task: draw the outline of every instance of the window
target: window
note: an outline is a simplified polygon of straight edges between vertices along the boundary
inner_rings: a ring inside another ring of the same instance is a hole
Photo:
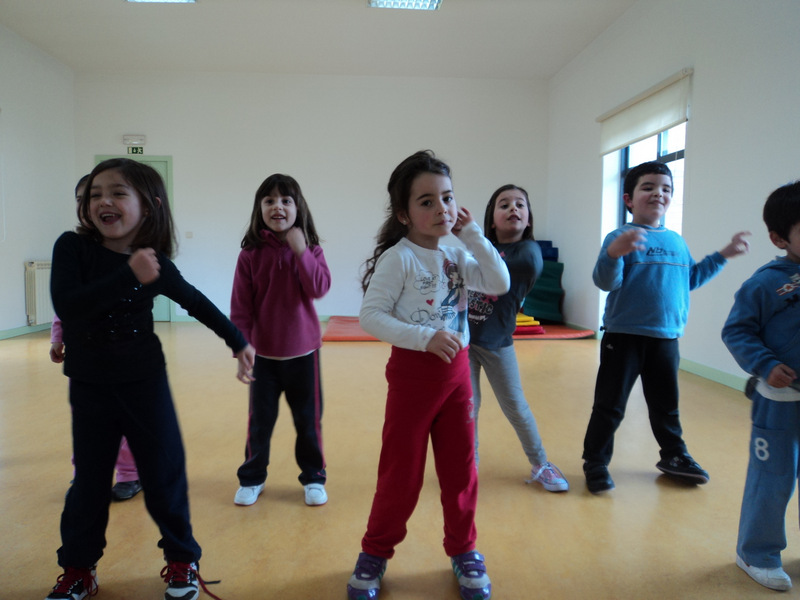
[[[625,176],[631,168],[643,162],[657,160],[666,163],[673,175],[673,198],[663,221],[666,227],[680,234],[682,229],[684,174],[684,153],[686,129],[686,121],[678,125],[612,152],[603,155],[603,186],[601,216],[601,242],[608,233],[630,221],[631,215],[627,210],[623,200],[623,185]],[[599,322],[602,323],[607,293],[603,292],[600,294],[599,313]]]
[[[673,175],[673,195],[670,207],[665,216],[663,225],[680,234],[682,229],[684,176],[684,155],[686,127],[690,111],[691,81],[693,69],[687,67],[595,119],[601,124],[600,147],[602,159],[602,193],[600,241],[604,239],[606,235],[631,220],[623,199],[623,184],[625,176],[631,168],[644,162],[657,160],[668,165]],[[601,293],[599,311],[601,323],[606,293]]]

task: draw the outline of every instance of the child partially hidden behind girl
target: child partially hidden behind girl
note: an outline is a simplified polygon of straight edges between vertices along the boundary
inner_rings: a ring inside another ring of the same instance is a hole
[[[516,317],[526,296],[543,270],[543,261],[540,246],[533,240],[533,223],[527,191],[515,185],[507,184],[495,191],[487,204],[484,221],[485,235],[497,249],[509,269],[511,288],[507,294],[501,296],[470,292],[470,306],[469,317],[471,342],[469,353],[475,409],[475,439],[476,463],[478,459],[478,416],[481,404],[480,375],[484,371],[503,412],[513,427],[531,466],[530,482],[539,482],[547,491],[560,492],[568,490],[569,484],[561,471],[548,460],[535,418],[524,396],[512,335],[516,327]]]
[[[388,392],[376,491],[357,563],[347,586],[350,600],[373,600],[378,597],[385,565],[407,533],[406,524],[413,512],[422,488],[428,440],[430,436],[440,485],[445,527],[444,545],[465,600],[487,600],[492,593],[483,558],[475,549],[477,535],[474,521],[478,490],[468,353],[467,287],[490,294],[503,294],[509,290],[509,275],[504,263],[468,211],[455,205],[449,167],[427,150],[410,156],[395,169],[388,183],[390,206],[373,255],[367,262],[362,284],[365,294],[359,318],[363,330],[393,345],[386,371]],[[461,239],[467,249],[438,245],[451,230]]]
[[[255,352],[237,328],[199,291],[185,281],[170,258],[174,249],[173,225],[165,187],[159,174],[149,166],[126,159],[110,159],[94,167],[79,205],[80,224],[76,232],[65,232],[54,244],[51,289],[54,308],[62,320],[64,345],[70,350],[64,356],[64,373],[68,376],[72,421],[75,478],[66,498],[61,520],[62,544],[58,551],[58,563],[64,570],[47,600],[79,600],[97,592],[96,564],[103,554],[114,467],[122,436],[126,436],[137,464],[149,511],[161,534],[160,546],[167,564],[160,574],[167,584],[164,599],[195,600],[204,584],[197,571],[201,550],[191,531],[183,444],[167,378],[165,360],[152,320],[153,298],[160,293],[180,304],[189,314],[221,336],[239,359],[237,378],[249,384]]]

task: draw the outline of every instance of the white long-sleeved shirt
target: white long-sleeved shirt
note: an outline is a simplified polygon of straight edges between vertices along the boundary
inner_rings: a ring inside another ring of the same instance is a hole
[[[483,235],[478,225],[474,221],[463,228],[459,237],[467,249],[442,245],[436,250],[424,249],[405,238],[379,256],[359,313],[361,327],[368,333],[382,340],[404,349],[423,351],[437,331],[446,330],[458,336],[464,348],[469,344],[468,309],[468,288],[489,294],[504,294],[509,290],[510,280],[507,267],[495,248]]]

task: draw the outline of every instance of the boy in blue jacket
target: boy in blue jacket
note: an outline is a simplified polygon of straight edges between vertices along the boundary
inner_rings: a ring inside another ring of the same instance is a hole
[[[800,368],[800,241],[800,180],[776,189],[765,202],[763,217],[772,243],[787,254],[760,267],[736,292],[734,304],[722,331],[722,339],[741,368],[752,375],[747,392],[753,402],[750,455],[739,524],[736,564],[761,585],[776,590],[791,589],[791,580],[782,568],[781,552],[786,546],[785,515],[798,475],[798,457],[800,441],[800,392],[794,387]]]
[[[694,484],[707,483],[709,476],[690,456],[683,440],[678,407],[679,338],[683,333],[689,311],[689,292],[710,280],[722,269],[728,259],[748,251],[747,232],[738,232],[726,247],[695,263],[683,238],[661,224],[672,198],[673,184],[671,171],[665,164],[653,161],[640,164],[629,171],[623,185],[623,199],[633,221],[607,235],[593,273],[593,280],[598,287],[608,292],[603,322],[600,360],[592,411],[584,442],[584,470],[588,490],[595,494],[609,491],[615,487],[607,468],[613,453],[614,435],[623,418],[629,395],[636,380],[640,377],[654,435],[660,447],[660,460],[655,467],[666,474]]]

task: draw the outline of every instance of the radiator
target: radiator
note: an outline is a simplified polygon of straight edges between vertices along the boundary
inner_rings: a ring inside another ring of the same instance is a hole
[[[27,261],[25,265],[25,294],[28,325],[37,325],[52,322],[55,315],[51,300],[50,287],[51,261]]]

